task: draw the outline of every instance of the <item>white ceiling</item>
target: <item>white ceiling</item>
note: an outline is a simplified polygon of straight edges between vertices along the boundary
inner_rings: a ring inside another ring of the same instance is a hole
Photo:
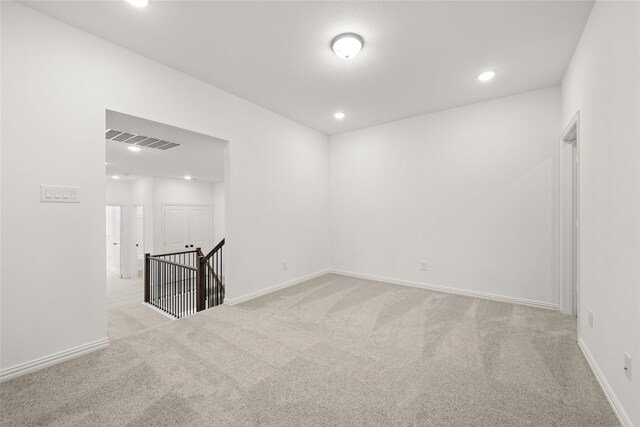
[[[593,1],[429,2],[276,2],[156,1],[147,8],[138,9],[123,1],[30,1],[24,2],[33,8],[193,76],[327,134],[333,134],[425,113],[559,84],[593,5]],[[348,61],[335,57],[329,46],[331,39],[341,32],[356,32],[364,38],[366,45],[358,57]],[[480,84],[475,78],[484,69],[496,69],[499,75],[490,83]],[[347,116],[342,122],[332,118],[335,111],[344,111]]]
[[[226,141],[216,138],[160,123],[112,111],[107,110],[106,124],[108,129],[115,129],[181,144],[181,146],[172,148],[168,150],[162,150],[144,147],[138,152],[132,152],[127,148],[131,144],[105,139],[106,147],[106,176],[118,175],[123,179],[134,179],[142,177],[158,177],[182,179],[186,174],[202,181],[213,182],[224,180],[224,153]]]

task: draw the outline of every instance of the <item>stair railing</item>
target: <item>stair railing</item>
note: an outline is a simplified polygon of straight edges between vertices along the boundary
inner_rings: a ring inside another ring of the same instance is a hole
[[[225,238],[205,256],[199,247],[195,250],[162,254],[157,255],[145,254],[145,269],[144,274],[145,292],[144,299],[146,303],[150,304],[167,313],[178,318],[222,304],[225,296],[222,250],[225,242]]]
[[[203,301],[202,303],[204,308],[210,308],[222,304],[224,301],[225,290],[223,268],[223,249],[225,242],[224,238],[207,254],[200,258],[201,277],[203,277],[203,291],[201,295],[203,295]]]

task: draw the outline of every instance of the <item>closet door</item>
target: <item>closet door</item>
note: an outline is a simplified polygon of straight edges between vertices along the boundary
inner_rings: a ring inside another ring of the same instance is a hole
[[[164,222],[163,226],[164,236],[164,252],[168,253],[186,251],[189,247],[189,223],[190,207],[178,205],[165,205],[163,218]]]
[[[212,249],[211,236],[211,206],[190,206],[190,217],[189,228],[190,232],[189,236],[190,248],[193,244],[193,248],[201,247],[203,252],[205,255]]]
[[[212,211],[211,206],[205,205],[194,205],[164,204],[163,224],[164,240],[164,252],[170,253],[190,250],[194,250],[200,247],[205,254],[212,249]]]

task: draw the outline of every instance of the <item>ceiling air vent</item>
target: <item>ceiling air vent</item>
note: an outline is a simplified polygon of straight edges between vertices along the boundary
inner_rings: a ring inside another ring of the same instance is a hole
[[[108,129],[105,135],[105,139],[135,145],[162,150],[166,150],[180,146],[181,144],[142,135],[135,134],[113,129]]]

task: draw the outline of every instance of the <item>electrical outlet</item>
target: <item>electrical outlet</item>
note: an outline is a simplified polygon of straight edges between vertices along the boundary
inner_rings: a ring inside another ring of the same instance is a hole
[[[282,264],[282,270],[287,270],[288,266],[286,261],[283,261]]]
[[[628,378],[630,381],[632,378],[632,361],[631,357],[628,353],[624,353],[624,368],[625,374]]]
[[[593,329],[593,311],[590,309],[588,309],[588,323],[591,329],[592,327]]]
[[[423,263],[422,261],[420,265],[421,267],[421,271],[428,271],[428,267],[427,262],[423,261]]]

